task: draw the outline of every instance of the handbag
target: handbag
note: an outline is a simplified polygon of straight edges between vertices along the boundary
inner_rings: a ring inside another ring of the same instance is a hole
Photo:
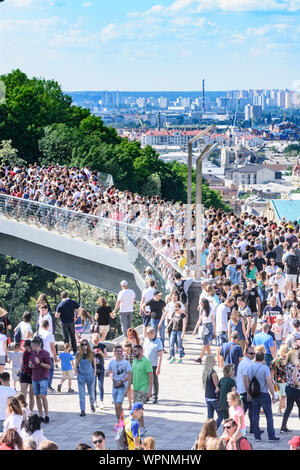
[[[205,324],[204,325],[202,324],[199,328],[198,332],[198,336],[202,339],[204,339],[204,338],[209,332],[209,331]]]

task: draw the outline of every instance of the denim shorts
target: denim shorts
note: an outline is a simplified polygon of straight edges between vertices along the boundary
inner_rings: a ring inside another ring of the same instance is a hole
[[[224,330],[222,333],[217,334],[217,345],[218,347],[222,347],[222,345],[228,341],[227,334]]]
[[[48,379],[43,379],[39,381],[32,380],[33,391],[34,395],[40,395],[45,396],[47,395],[48,385]]]
[[[125,386],[123,387],[116,388],[114,387],[112,388],[112,392],[113,400],[115,404],[118,403],[122,404],[124,400],[126,391],[127,391],[127,387]]]
[[[208,333],[204,336],[203,341],[203,345],[209,345],[213,338],[213,324],[211,323],[206,323],[205,326],[207,327],[208,331]]]

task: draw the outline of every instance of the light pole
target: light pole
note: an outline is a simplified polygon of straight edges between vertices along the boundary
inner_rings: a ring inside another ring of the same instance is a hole
[[[191,196],[192,190],[192,152],[193,144],[202,137],[209,132],[215,128],[215,125],[210,125],[205,129],[201,131],[194,137],[188,142],[188,159],[187,163],[188,169],[188,176],[187,199],[186,227],[187,243],[187,267],[188,275],[190,275],[191,263],[191,242],[192,220]]]
[[[202,193],[202,164],[204,160],[218,145],[218,143],[214,143],[206,146],[196,161],[196,249],[195,272],[195,280],[202,278],[202,271],[201,256],[203,241],[203,216]]]

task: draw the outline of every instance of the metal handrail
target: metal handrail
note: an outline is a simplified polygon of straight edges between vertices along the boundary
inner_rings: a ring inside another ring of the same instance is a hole
[[[98,244],[120,249],[126,252],[126,236],[137,247],[141,242],[147,245],[153,251],[154,255],[153,259],[147,257],[147,253],[144,253],[145,259],[148,259],[150,265],[155,267],[160,273],[163,278],[169,277],[170,272],[180,272],[180,268],[175,265],[151,243],[151,240],[162,233],[159,231],[137,225],[98,216],[60,207],[43,202],[34,201],[0,193],[0,215],[35,225],[50,231],[54,230],[69,236],[75,237]]]

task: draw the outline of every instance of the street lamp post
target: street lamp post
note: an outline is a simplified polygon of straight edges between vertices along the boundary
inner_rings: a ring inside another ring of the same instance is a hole
[[[201,257],[203,241],[203,216],[202,193],[202,164],[205,158],[216,148],[218,144],[214,142],[214,144],[207,145],[196,161],[196,249],[195,272],[195,279],[200,279],[202,276],[202,270]]]
[[[191,196],[192,190],[192,154],[193,144],[202,137],[209,132],[215,128],[215,125],[210,125],[205,129],[201,131],[194,137],[188,142],[188,159],[187,163],[188,169],[188,176],[187,199],[186,226],[187,244],[187,269],[188,275],[190,275],[191,267],[191,242],[192,220],[192,211],[191,204],[192,194]]]

